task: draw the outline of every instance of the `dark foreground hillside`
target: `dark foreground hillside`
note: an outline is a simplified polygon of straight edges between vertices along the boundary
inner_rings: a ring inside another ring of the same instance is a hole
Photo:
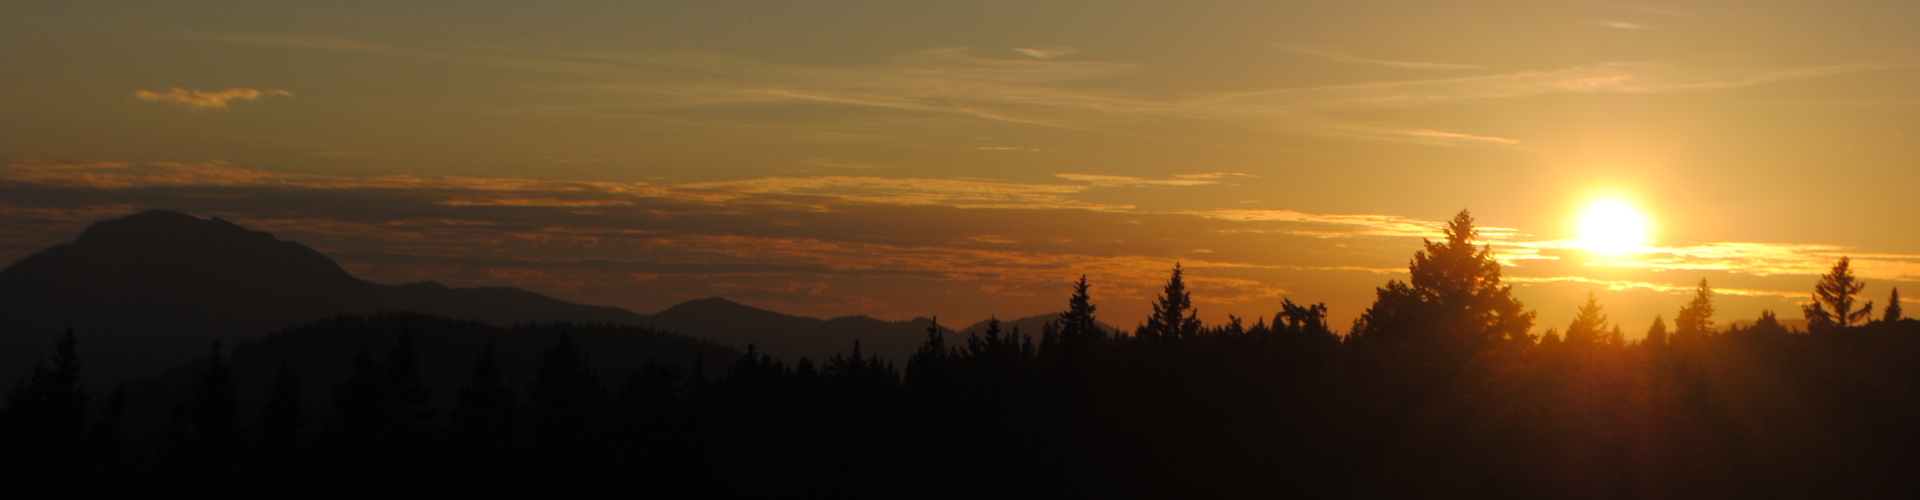
[[[457,389],[467,384],[474,362],[490,346],[494,349],[503,381],[519,388],[536,379],[542,355],[564,334],[591,356],[587,361],[595,372],[615,382],[651,364],[668,367],[702,366],[708,377],[719,375],[740,353],[712,342],[623,325],[557,323],[516,325],[508,327],[408,313],[387,313],[364,318],[348,316],[313,322],[231,347],[224,361],[232,375],[236,402],[240,408],[259,408],[268,402],[278,370],[283,365],[297,375],[299,392],[313,399],[302,416],[314,422],[325,415],[327,396],[352,375],[352,362],[363,348],[377,358],[387,356],[402,333],[408,334],[418,357],[418,374],[423,387],[431,389],[424,403],[431,408],[451,408],[457,401]],[[208,366],[203,359],[129,385],[128,428],[138,436],[157,437],[178,394],[186,394]],[[444,421],[444,411],[431,420]]]
[[[423,353],[445,347],[426,328],[398,331],[379,318],[361,339],[386,348],[310,368],[347,376],[316,388],[262,371],[265,348],[237,348],[231,361],[215,354],[172,379],[190,378],[158,439],[136,438],[114,398],[78,394],[70,356],[57,355],[9,397],[4,421],[7,484],[89,493],[121,489],[231,496],[520,494],[550,496],[787,497],[979,498],[1013,496],[1419,498],[1912,498],[1920,483],[1920,324],[1892,308],[1875,317],[1853,306],[1859,288],[1843,260],[1819,283],[1806,332],[1786,328],[1771,314],[1731,331],[1714,327],[1711,289],[1704,283],[1668,323],[1657,320],[1643,341],[1627,342],[1597,302],[1589,301],[1570,325],[1533,334],[1532,314],[1513,298],[1464,214],[1416,255],[1409,280],[1380,287],[1376,301],[1343,336],[1325,325],[1325,307],[1287,303],[1276,316],[1209,326],[1197,321],[1177,266],[1146,323],[1125,336],[1100,327],[1083,279],[1058,320],[1033,333],[989,326],[963,338],[931,324],[922,347],[900,367],[855,348],[826,360],[784,362],[750,351],[713,377],[693,376],[689,365],[654,364],[626,374],[609,369],[634,357],[581,332],[549,335],[529,376],[524,353],[473,357],[461,379]],[[282,343],[285,349],[355,350],[353,339],[321,344]]]

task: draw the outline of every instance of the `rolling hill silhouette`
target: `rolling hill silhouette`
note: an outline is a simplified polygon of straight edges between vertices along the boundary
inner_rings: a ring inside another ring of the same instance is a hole
[[[751,307],[718,297],[688,301],[640,319],[636,324],[667,332],[673,332],[714,341],[740,349],[752,344],[757,352],[793,361],[802,356],[821,362],[840,352],[849,351],[857,339],[864,354],[880,354],[900,364],[927,339],[927,329],[934,321],[925,317],[904,321],[887,321],[864,316],[853,316],[827,319],[793,316]]]
[[[619,308],[576,304],[520,289],[500,287],[452,288],[433,281],[399,285],[379,284],[355,278],[330,259],[311,248],[217,218],[205,219],[174,211],[153,210],[91,224],[74,242],[44,249],[0,271],[0,387],[8,387],[52,347],[54,337],[69,327],[77,331],[88,385],[100,388],[181,365],[203,355],[212,341],[240,342],[325,318],[403,311],[503,326],[553,322],[602,323],[638,326],[710,340],[741,350],[753,344],[759,352],[793,361],[804,355],[821,362],[861,341],[862,351],[902,361],[925,340],[930,318],[891,322],[864,316],[821,319],[786,315],[715,298],[693,300],[647,316]],[[1038,325],[1022,325],[1022,331],[1038,335]]]
[[[48,353],[54,337],[69,327],[79,332],[88,381],[96,386],[156,372],[202,355],[212,340],[239,341],[312,320],[344,314],[368,314],[381,311],[408,311],[503,325],[525,322],[573,321],[635,324],[642,316],[619,308],[575,304],[513,288],[451,288],[431,282],[394,286],[359,280],[313,249],[219,219],[201,219],[184,213],[155,210],[91,224],[73,243],[55,246],[24,258],[0,272],[0,384],[23,375],[34,358]]]

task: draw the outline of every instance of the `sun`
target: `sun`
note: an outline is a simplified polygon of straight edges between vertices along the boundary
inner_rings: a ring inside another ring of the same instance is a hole
[[[1581,215],[1578,224],[1579,242],[1581,247],[1596,253],[1613,256],[1621,255],[1643,247],[1648,241],[1649,227],[1646,219],[1641,212],[1628,203],[1617,200],[1602,200],[1590,204]]]

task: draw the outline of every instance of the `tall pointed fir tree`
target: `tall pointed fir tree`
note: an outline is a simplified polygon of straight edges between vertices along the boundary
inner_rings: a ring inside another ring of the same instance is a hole
[[[396,438],[416,441],[424,437],[428,423],[436,412],[428,406],[431,391],[426,388],[420,370],[420,361],[410,331],[401,331],[394,346],[390,351],[385,366],[386,393],[389,398],[390,421]]]
[[[554,439],[576,444],[591,433],[607,402],[608,393],[602,381],[590,365],[588,358],[573,342],[570,334],[562,332],[555,347],[545,354],[543,364],[537,368],[536,375],[529,388],[530,404],[535,423],[548,439]]]
[[[1512,296],[1511,286],[1502,283],[1500,265],[1492,255],[1490,246],[1476,246],[1479,236],[1470,212],[1462,210],[1443,228],[1444,240],[1437,242],[1427,240],[1409,263],[1410,279],[1407,283],[1394,280],[1376,291],[1376,302],[1356,321],[1355,332],[1365,339],[1413,339],[1423,342],[1465,347],[1491,342],[1532,343],[1529,333],[1535,314]]]
[[[390,414],[384,372],[371,354],[370,347],[363,344],[353,361],[349,377],[334,389],[332,396],[332,413],[324,422],[324,432],[328,438],[352,453],[373,453],[375,447],[385,443],[389,435],[387,418]]]
[[[953,355],[946,343],[943,332],[936,315],[931,321],[927,331],[927,340],[909,358],[905,372],[905,383],[914,390],[929,394],[943,392],[950,378]],[[996,329],[998,322],[997,318],[991,318],[990,322]]]
[[[1060,327],[1061,341],[1069,351],[1083,350],[1103,340],[1107,334],[1098,324],[1095,314],[1097,307],[1090,301],[1089,286],[1086,276],[1082,275],[1073,285],[1073,292],[1069,302],[1069,308],[1060,315]]]
[[[1887,305],[1884,309],[1883,321],[1894,322],[1903,319],[1903,310],[1900,304],[1901,300],[1898,291],[1897,287],[1891,290]]]
[[[456,405],[449,413],[454,432],[471,441],[496,441],[505,438],[513,427],[517,403],[514,393],[503,379],[494,346],[489,343],[474,364],[468,385],[456,395]]]
[[[276,466],[282,465],[293,456],[301,443],[306,424],[305,409],[302,401],[298,379],[287,362],[283,361],[279,367],[268,401],[261,409],[255,421],[255,447],[257,457]]]
[[[0,448],[23,463],[0,465],[10,467],[30,478],[44,469],[49,472],[72,468],[81,457],[82,443],[88,428],[87,412],[90,396],[79,380],[80,363],[77,356],[77,335],[70,328],[55,340],[55,350],[51,365],[43,358],[37,360],[28,377],[22,380],[7,396],[7,404],[4,414],[0,414]]]
[[[1575,319],[1569,324],[1565,334],[1565,339],[1569,344],[1585,347],[1608,343],[1607,332],[1608,317],[1594,295],[1590,292],[1587,300],[1583,306],[1579,309]]]
[[[214,474],[238,465],[247,448],[247,433],[234,391],[231,370],[222,356],[220,343],[216,341],[205,363],[206,367],[189,391],[177,404],[170,430],[168,445],[178,465],[191,467],[201,474]]]
[[[1870,317],[1873,306],[1871,300],[1856,310],[1856,298],[1864,288],[1865,284],[1857,279],[1852,271],[1849,258],[1843,256],[1817,284],[1811,302],[1802,308],[1810,330],[1817,332],[1826,332],[1860,323]]]
[[[1153,305],[1153,314],[1139,330],[1139,337],[1151,343],[1164,343],[1187,339],[1198,335],[1202,326],[1192,305],[1190,292],[1186,290],[1181,266],[1176,264],[1169,279],[1157,301]]]
[[[1705,338],[1713,333],[1715,327],[1712,317],[1716,313],[1712,300],[1712,291],[1706,279],[1702,279],[1697,288],[1694,297],[1678,312],[1674,321],[1673,342],[1678,343],[1691,343]]]
[[[1650,326],[1643,341],[1645,345],[1657,347],[1667,345],[1669,335],[1667,326],[1662,316],[1656,315],[1656,317]]]

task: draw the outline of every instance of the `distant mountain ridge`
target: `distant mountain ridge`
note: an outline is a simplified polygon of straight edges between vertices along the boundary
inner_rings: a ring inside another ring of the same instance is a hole
[[[793,361],[805,355],[819,363],[860,343],[861,351],[902,362],[925,341],[932,318],[890,322],[861,315],[821,320],[763,310],[718,297],[692,300],[647,316],[616,307],[575,304],[521,289],[501,287],[452,288],[433,281],[389,286],[358,279],[314,249],[217,218],[204,219],[175,211],[153,210],[91,224],[74,242],[47,248],[0,270],[0,388],[27,374],[34,359],[50,352],[55,336],[70,327],[77,331],[88,384],[99,389],[137,377],[153,375],[200,357],[215,339],[237,344],[291,327],[340,316],[402,311],[504,326],[526,323],[568,322],[630,325],[696,337]],[[1009,321],[1003,327],[1038,337],[1041,324],[1053,317],[1045,315]]]
[[[904,321],[887,321],[864,316],[852,316],[829,319],[794,316],[756,308],[721,298],[716,297],[688,301],[639,319],[638,325],[715,341],[742,350],[751,345],[760,353],[794,361],[803,355],[819,363],[838,353],[850,351],[857,340],[864,354],[877,354],[901,363],[927,339],[927,330],[933,323],[932,319],[920,318]],[[951,329],[942,326],[942,332],[953,333]]]
[[[69,327],[81,334],[80,349],[90,383],[111,383],[173,367],[203,354],[214,339],[232,342],[255,338],[275,330],[341,314],[362,315],[383,311],[408,311],[501,325],[557,321],[638,324],[642,316],[620,308],[574,304],[516,288],[451,288],[432,282],[388,286],[354,278],[330,259],[311,248],[217,218],[205,219],[174,211],[154,210],[92,224],[73,242],[45,249],[0,270],[0,384],[24,375],[34,359],[50,351],[54,337]]]
[[[1048,323],[1058,321],[1062,313],[1055,312],[1009,320],[1001,320],[1000,329],[1006,333],[1011,333],[1017,329],[1020,334],[1034,337],[1038,341],[1042,334],[1044,326]],[[990,320],[982,320],[960,331],[961,338],[971,334],[983,334],[988,327]],[[1109,332],[1119,333],[1120,330],[1104,322],[1096,321],[1095,324],[1100,328]]]

